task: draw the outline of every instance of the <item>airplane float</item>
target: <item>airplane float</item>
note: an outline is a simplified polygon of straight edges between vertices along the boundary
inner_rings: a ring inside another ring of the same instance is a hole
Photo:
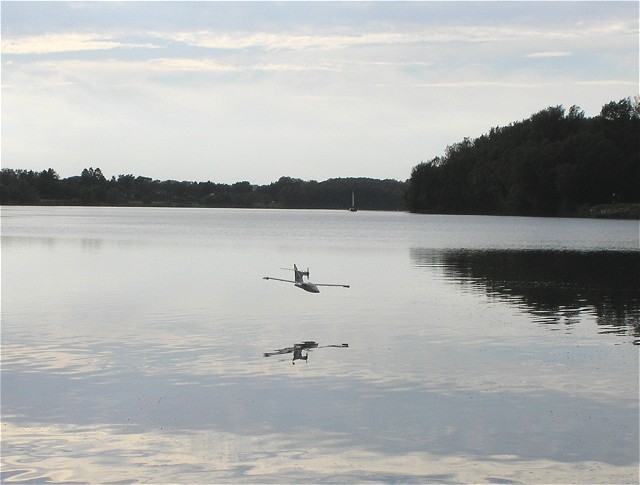
[[[323,286],[328,286],[349,288],[351,285],[338,284],[334,284],[312,283],[309,279],[309,269],[306,271],[302,271],[298,270],[295,264],[293,269],[295,276],[294,275],[295,280],[290,280],[266,276],[262,278],[266,280],[272,280],[293,283],[297,287],[312,293],[319,293],[320,291],[318,287]],[[281,268],[284,269],[290,270],[290,268]]]

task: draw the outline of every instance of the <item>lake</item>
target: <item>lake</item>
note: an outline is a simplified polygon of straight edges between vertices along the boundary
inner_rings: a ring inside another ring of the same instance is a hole
[[[638,221],[423,215],[375,212],[149,208],[2,207],[2,482],[289,483],[401,482],[422,483],[638,483],[639,458],[640,249]],[[264,275],[291,280],[294,263],[317,283],[349,284],[351,288],[321,287],[319,294],[307,293],[289,283],[263,280]]]

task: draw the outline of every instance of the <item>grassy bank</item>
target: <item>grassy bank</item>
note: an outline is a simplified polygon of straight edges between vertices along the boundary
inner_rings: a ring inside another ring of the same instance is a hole
[[[585,217],[616,219],[640,219],[640,203],[634,203],[632,204],[604,204],[592,206],[584,209],[579,215]]]

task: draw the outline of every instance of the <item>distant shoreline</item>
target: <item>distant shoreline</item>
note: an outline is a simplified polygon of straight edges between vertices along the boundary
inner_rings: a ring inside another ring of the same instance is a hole
[[[521,214],[463,214],[424,212],[412,212],[408,210],[374,209],[369,211],[394,212],[403,212],[428,215],[466,215],[512,217],[576,218],[595,219],[640,220],[640,202],[631,204],[602,204],[580,208],[575,214],[570,214],[550,216],[536,216]],[[207,209],[254,209],[299,210],[320,210],[345,211],[349,210],[330,207],[301,208],[269,207],[262,206],[246,207],[241,206],[235,207],[216,207],[194,204],[190,205],[182,204],[172,204],[157,202],[145,204],[140,201],[132,201],[126,204],[86,204],[81,201],[41,200],[40,204],[0,204],[0,208],[11,207],[78,207],[133,208],[184,208]],[[367,209],[360,209],[366,212]]]

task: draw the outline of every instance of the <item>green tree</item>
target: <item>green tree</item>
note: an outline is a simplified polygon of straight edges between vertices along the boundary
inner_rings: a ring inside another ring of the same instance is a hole
[[[474,140],[466,139],[447,148],[443,157],[419,164],[412,170],[407,198],[410,210],[420,212],[548,215],[562,215],[571,213],[581,206],[607,203],[613,201],[635,203],[640,202],[640,118],[637,98],[629,98],[603,106],[600,116],[588,119],[579,107],[573,105],[566,114],[562,105],[545,109],[520,122],[513,123],[508,126],[492,128],[489,133]]]

